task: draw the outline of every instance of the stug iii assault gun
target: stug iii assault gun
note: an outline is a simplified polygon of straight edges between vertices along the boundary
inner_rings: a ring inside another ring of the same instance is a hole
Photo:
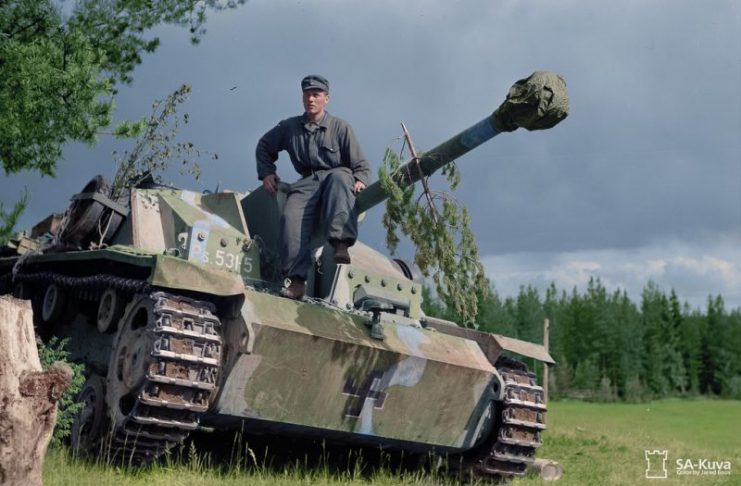
[[[422,282],[414,267],[398,259],[391,259],[361,243],[351,248],[352,264],[335,265],[326,242],[318,241],[305,300],[295,301],[278,296],[280,262],[275,258],[284,190],[272,198],[261,188],[247,195],[231,192],[205,194],[163,186],[132,187],[124,201],[108,199],[102,178],[96,176],[73,200],[64,216],[52,215],[35,227],[31,234],[0,250],[0,292],[31,300],[40,337],[67,337],[71,358],[86,365],[87,380],[79,399],[86,405],[73,424],[72,447],[133,465],[153,461],[199,427],[246,430],[283,436],[312,437],[353,445],[378,446],[413,453],[447,455],[452,463],[479,476],[503,478],[523,474],[541,443],[546,409],[542,389],[523,363],[506,355],[513,354],[552,364],[553,360],[542,346],[466,328],[422,314],[421,305]],[[501,132],[519,128],[548,128],[564,118],[569,107],[562,78],[540,71],[514,85],[504,103],[493,114],[430,151],[419,162],[425,176]],[[378,182],[361,193],[356,203],[362,211],[387,198]],[[407,184],[419,178],[419,171],[408,170]]]

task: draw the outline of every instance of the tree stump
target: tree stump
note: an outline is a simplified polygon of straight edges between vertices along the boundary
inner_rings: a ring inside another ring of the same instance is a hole
[[[56,404],[72,380],[73,372],[66,364],[56,363],[46,371],[42,371],[33,326],[33,317],[30,302],[0,295],[0,484],[4,486],[41,485],[43,460],[52,434],[56,419]]]

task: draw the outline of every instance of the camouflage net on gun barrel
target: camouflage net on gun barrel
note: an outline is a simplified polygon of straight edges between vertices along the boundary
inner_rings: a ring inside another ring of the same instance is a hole
[[[567,117],[569,108],[569,100],[564,79],[559,75],[545,71],[536,71],[527,78],[518,81],[511,87],[505,100],[492,115],[492,119],[497,130],[501,132],[513,131],[520,127],[530,130],[549,129]]]

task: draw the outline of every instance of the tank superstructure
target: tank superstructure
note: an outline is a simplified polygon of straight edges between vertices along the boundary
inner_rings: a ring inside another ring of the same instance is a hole
[[[460,464],[482,476],[508,477],[523,474],[541,441],[545,410],[541,388],[523,363],[503,356],[504,351],[554,364],[543,346],[461,327],[423,314],[421,307],[422,282],[411,265],[387,257],[359,242],[351,250],[352,264],[335,265],[324,241],[316,240],[315,265],[307,286],[308,299],[295,301],[280,297],[277,253],[278,227],[286,186],[274,198],[261,188],[247,195],[230,192],[207,194],[167,187],[134,187],[123,201],[108,200],[102,180],[96,177],[75,197],[65,218],[53,218],[32,237],[13,242],[16,255],[0,258],[0,290],[32,300],[40,336],[67,336],[73,358],[86,364],[88,378],[82,396],[86,407],[73,426],[73,447],[90,451],[104,444],[111,459],[132,462],[151,462],[199,426],[252,430],[287,436],[307,436],[362,445],[379,445],[416,453],[457,454]],[[426,175],[511,126],[501,107],[496,113],[427,153],[420,163]],[[362,193],[357,203],[363,211],[386,197],[377,182]]]

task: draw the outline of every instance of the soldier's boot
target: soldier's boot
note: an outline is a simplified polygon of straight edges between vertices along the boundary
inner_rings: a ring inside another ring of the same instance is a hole
[[[348,249],[349,245],[345,241],[339,240],[334,240],[332,244],[334,248],[334,263],[339,264],[350,264],[351,260]]]
[[[280,291],[280,295],[284,297],[296,300],[302,300],[306,292],[306,284],[304,279],[298,278],[288,278],[286,284]]]

